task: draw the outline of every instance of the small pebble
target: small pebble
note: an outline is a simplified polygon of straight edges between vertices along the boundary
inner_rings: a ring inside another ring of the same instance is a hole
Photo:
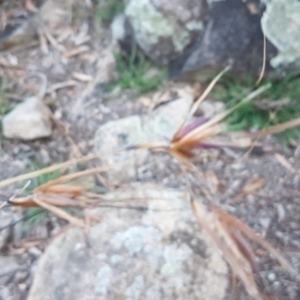
[[[54,114],[55,118],[59,120],[62,119],[63,113],[62,115],[62,111],[57,109]]]
[[[268,229],[271,223],[271,219],[269,218],[261,218],[260,217],[259,222],[262,226],[264,229]]]
[[[83,244],[78,242],[79,243],[76,243],[75,247],[74,247],[76,251],[79,251],[84,248]]]
[[[19,290],[21,291],[25,291],[27,289],[27,285],[24,283],[20,283],[18,286]]]
[[[279,281],[275,281],[272,285],[273,285],[273,287],[276,291],[280,291],[281,289],[281,283]]]
[[[43,253],[42,252],[39,248],[35,247],[33,247],[29,249],[28,252],[29,254],[35,258],[41,257],[39,256]]]
[[[277,208],[278,218],[279,222],[284,220],[284,219],[286,215],[285,210],[282,204],[277,204]]]
[[[28,273],[25,271],[20,271],[15,274],[15,279],[17,282],[21,282],[25,281],[28,276]]]
[[[270,282],[274,282],[276,279],[276,274],[274,273],[269,273],[267,276],[267,277]]]

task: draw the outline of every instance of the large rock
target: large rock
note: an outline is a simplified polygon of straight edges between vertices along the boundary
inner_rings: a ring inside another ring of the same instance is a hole
[[[173,1],[167,0],[130,0],[126,8],[125,13],[133,29],[136,42],[151,59],[157,63],[164,64],[175,58],[189,45],[193,42],[198,32],[202,30],[203,26],[203,21],[201,18],[205,10],[205,1],[201,0],[177,0]]]
[[[48,137],[51,136],[52,132],[51,114],[47,106],[37,97],[31,97],[26,100],[22,103],[15,107],[11,112],[4,116],[2,121],[3,129],[3,133],[6,138],[14,139],[31,140]]]
[[[162,105],[156,109],[149,115],[141,115],[131,116],[120,120],[112,121],[100,126],[95,135],[95,151],[99,153],[106,153],[112,151],[119,150],[126,147],[141,144],[158,142],[170,140],[185,119],[193,102],[193,98],[191,94],[182,92],[177,98],[166,104]],[[102,159],[103,164],[114,165],[114,169],[110,171],[108,175],[111,180],[116,181],[120,181],[128,179],[136,179],[136,169],[143,164],[149,153],[145,150],[131,150],[133,151],[119,152],[115,155],[104,156]]]
[[[271,0],[269,3],[262,19],[262,27],[267,39],[278,49],[278,54],[271,61],[271,65],[275,68],[292,68],[294,69],[300,66],[300,2],[296,0]]]
[[[118,205],[129,205],[128,199],[142,197],[143,201],[136,204],[148,207],[144,210],[99,208],[87,213],[100,216],[101,222],[91,228],[85,237],[83,229],[72,229],[63,233],[50,244],[41,258],[35,271],[34,281],[29,295],[28,300],[68,300],[72,299],[91,300],[143,300],[174,300],[205,300],[209,299],[220,300],[224,298],[228,283],[227,268],[218,250],[212,247],[206,236],[195,221],[185,192],[147,185],[145,186],[136,186],[126,191],[122,191],[110,194],[111,204],[118,199],[126,199]]]

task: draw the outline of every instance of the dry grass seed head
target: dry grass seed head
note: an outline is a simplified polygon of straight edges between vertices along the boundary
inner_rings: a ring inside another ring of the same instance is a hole
[[[85,176],[93,175],[110,169],[107,166],[94,168],[62,176],[58,178],[45,183],[34,189],[34,190],[31,196],[20,198],[13,198],[7,202],[10,203],[8,204],[26,207],[41,207],[55,214],[59,217],[68,221],[73,225],[84,226],[83,221],[62,210],[61,207],[70,207],[83,209],[88,207],[93,203],[89,199],[90,194],[88,192],[90,187],[76,183],[74,184],[70,183],[70,181],[81,178]]]
[[[210,119],[199,118],[195,120],[187,126],[181,126],[174,136],[171,142],[170,151],[175,153],[183,155],[187,153],[189,159],[193,155],[193,151],[198,148],[209,148],[232,147],[242,147],[244,143],[240,143],[237,141],[233,142],[221,143],[214,141],[208,140],[210,139],[225,131],[226,131],[226,125],[221,123],[220,123],[234,111],[241,106],[251,101],[270,87],[270,85],[266,85],[255,90],[242,100],[236,105],[230,109],[218,114]],[[209,86],[203,94],[208,95],[207,90],[210,91],[217,81],[213,80],[213,85]],[[197,100],[195,104],[191,109],[192,112],[197,108],[195,105],[198,105],[202,102]],[[219,79],[225,73],[226,69],[218,75],[215,79]],[[206,145],[205,142],[209,142]],[[202,98],[200,96],[200,101]]]
[[[228,224],[221,218],[213,211],[209,212],[198,201],[194,200],[192,202],[192,208],[198,222],[208,234],[222,253],[224,258],[229,264],[234,274],[241,280],[250,296],[257,300],[263,299],[256,285],[254,278],[251,257],[252,259],[253,255],[248,248],[247,252],[241,251],[241,243],[237,241],[232,229],[229,229]]]
[[[225,259],[229,264],[233,272],[242,282],[247,292],[255,299],[263,299],[255,282],[254,275],[258,270],[255,260],[255,254],[244,237],[245,236],[252,241],[255,242],[264,248],[287,270],[292,274],[297,275],[297,273],[283,256],[279,252],[244,223],[227,213],[219,208],[215,207],[209,212],[206,208],[194,199],[192,202],[192,208],[198,222],[210,236],[216,245],[221,251]]]

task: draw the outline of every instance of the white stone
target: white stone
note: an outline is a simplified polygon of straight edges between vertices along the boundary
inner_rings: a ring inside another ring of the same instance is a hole
[[[276,279],[276,274],[274,273],[269,273],[267,276],[269,281],[274,282]]]
[[[186,46],[192,41],[195,32],[199,32],[203,29],[203,24],[200,18],[201,14],[204,9],[204,1],[200,0],[196,1],[184,0],[154,0],[129,0],[125,10],[125,14],[133,30],[135,40],[138,44],[149,57],[157,63],[166,63],[171,60],[183,51]]]
[[[4,116],[2,121],[3,127],[3,133],[5,137],[11,139],[32,140],[49,137],[52,133],[51,115],[48,108],[42,101],[35,97],[31,97],[26,100],[22,103],[15,107],[11,112]]]

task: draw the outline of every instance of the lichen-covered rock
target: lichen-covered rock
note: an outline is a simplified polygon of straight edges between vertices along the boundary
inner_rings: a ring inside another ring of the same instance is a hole
[[[296,0],[271,0],[267,5],[266,11],[263,16],[262,21],[262,27],[267,39],[277,48],[278,54],[271,61],[271,65],[275,68],[283,68],[290,67],[294,69],[300,66],[300,2]]]
[[[205,300],[209,299],[220,300],[224,299],[228,283],[227,268],[218,250],[212,247],[206,236],[195,221],[189,203],[187,194],[178,190],[164,189],[158,186],[142,185],[107,195],[113,201],[120,199],[145,199],[137,205],[145,205],[145,210],[126,209],[98,208],[87,213],[101,218],[101,222],[91,228],[86,236],[82,229],[72,229],[63,233],[50,244],[41,258],[35,271],[34,281],[29,295],[28,300],[67,300],[71,299],[92,300],[174,300]],[[123,206],[129,203],[124,201]]]
[[[178,0],[174,1],[166,0],[130,0],[126,8],[125,13],[133,29],[134,36],[137,43],[150,58],[155,62],[160,64],[164,64],[169,62],[181,53],[195,38],[197,33],[202,30],[203,24],[201,17],[205,10],[205,1],[199,0]]]
[[[122,149],[126,147],[141,144],[157,142],[162,142],[166,140],[170,140],[178,129],[185,119],[193,102],[193,96],[187,92],[182,91],[175,99],[171,99],[169,103],[162,105],[156,109],[149,115],[137,115],[114,121],[109,122],[100,126],[95,135],[95,151],[98,153],[105,153]],[[103,164],[113,165],[114,167],[108,174],[110,180],[115,181],[121,181],[129,179],[136,179],[136,169],[143,164],[148,154],[147,150],[134,150],[130,151],[120,152],[114,155],[104,156],[102,159]]]

